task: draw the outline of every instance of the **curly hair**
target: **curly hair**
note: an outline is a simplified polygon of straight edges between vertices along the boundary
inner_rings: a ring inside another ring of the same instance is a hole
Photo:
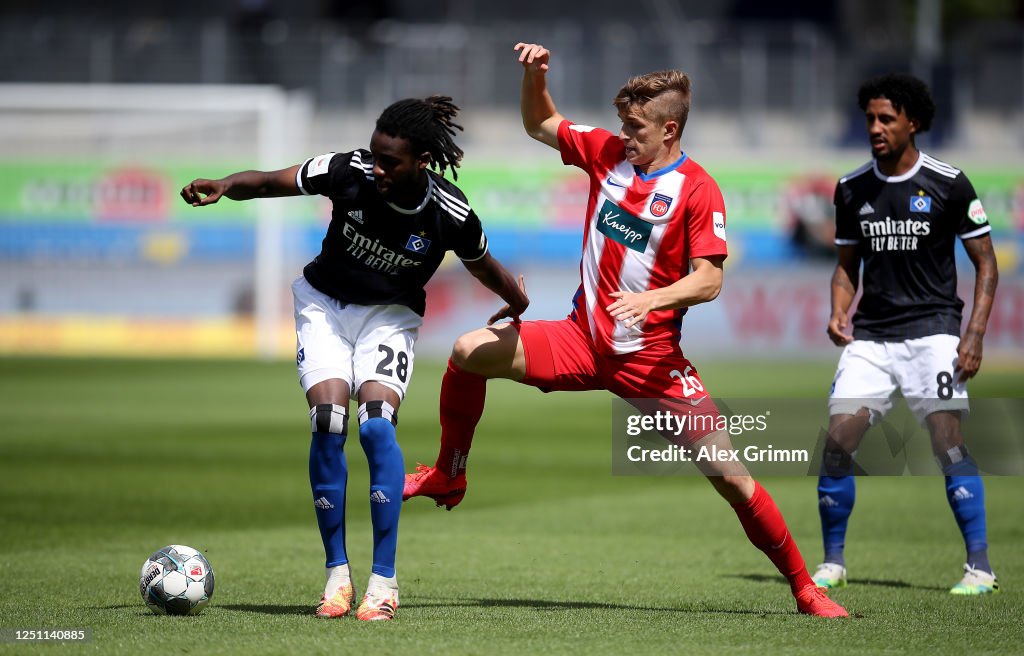
[[[676,70],[664,70],[633,77],[622,87],[613,101],[614,105],[620,113],[626,114],[633,109],[643,108],[642,112],[659,121],[676,120],[679,124],[679,130],[681,134],[687,120],[691,97],[691,86],[689,77],[683,72]],[[656,100],[649,107],[644,106]]]
[[[462,126],[453,122],[460,109],[452,103],[452,97],[433,95],[423,99],[408,99],[397,101],[385,109],[376,121],[376,130],[392,136],[407,139],[416,153],[428,152],[431,159],[431,168],[439,168],[442,175],[450,167],[454,179],[458,179],[456,170],[463,156],[463,150],[456,145],[453,138],[456,130],[463,130]]]
[[[923,133],[930,129],[936,111],[936,107],[930,91],[925,83],[912,75],[903,73],[892,73],[870,79],[863,83],[858,91],[858,102],[861,110],[866,110],[868,104],[872,99],[883,98],[888,99],[896,111],[904,111],[908,118],[918,121],[917,133]]]

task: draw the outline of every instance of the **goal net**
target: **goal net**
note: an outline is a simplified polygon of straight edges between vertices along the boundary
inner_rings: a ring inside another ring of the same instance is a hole
[[[62,85],[0,84],[0,301],[0,351],[8,353],[275,356],[290,352],[294,340],[287,306],[288,284],[308,252],[302,227],[318,223],[323,209],[310,199],[270,199],[193,208],[179,198],[179,189],[196,177],[216,178],[241,169],[281,169],[304,158],[312,107],[306,97],[273,87],[188,85]]]

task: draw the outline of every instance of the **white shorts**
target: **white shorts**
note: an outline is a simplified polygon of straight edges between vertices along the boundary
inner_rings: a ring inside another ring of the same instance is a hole
[[[967,412],[969,408],[966,383],[957,381],[957,352],[959,337],[951,335],[933,335],[901,342],[880,342],[856,340],[845,347],[838,364],[830,395],[829,406],[830,415],[854,414],[862,408],[870,409],[872,424],[892,408],[892,393],[899,388],[916,418],[922,422],[927,415],[940,410],[955,410]]]
[[[359,305],[342,303],[313,288],[303,276],[292,283],[297,343],[297,362],[299,381],[304,392],[324,380],[337,379],[346,380],[355,399],[362,384],[368,381],[379,382],[393,389],[403,398],[412,376],[414,360],[414,346],[423,318],[404,305]]]

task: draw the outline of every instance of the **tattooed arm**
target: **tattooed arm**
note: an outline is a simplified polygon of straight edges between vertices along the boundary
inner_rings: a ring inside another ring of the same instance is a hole
[[[991,310],[998,281],[998,269],[991,239],[989,233],[962,242],[968,255],[974,266],[976,274],[973,308],[965,331],[961,338],[958,350],[958,368],[960,372],[959,378],[962,382],[976,375],[981,364],[983,350],[982,343]]]
[[[858,246],[838,246],[838,262],[831,281],[831,314],[827,329],[827,333],[832,342],[838,346],[844,346],[854,340],[845,331],[849,323],[848,311],[856,294],[859,279],[861,259]]]

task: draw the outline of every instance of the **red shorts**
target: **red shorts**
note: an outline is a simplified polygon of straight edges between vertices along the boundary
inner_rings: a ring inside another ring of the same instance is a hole
[[[573,320],[566,319],[558,321],[525,321],[520,324],[519,331],[526,359],[526,375],[520,382],[548,391],[579,391],[605,389],[626,400],[643,399],[667,400],[661,404],[641,403],[636,406],[644,412],[662,409],[678,414],[696,414],[712,419],[694,422],[698,426],[684,435],[682,442],[692,444],[715,430],[718,413],[695,368],[683,355],[677,344],[661,349],[648,349],[626,354],[603,355],[596,352],[589,339]]]

